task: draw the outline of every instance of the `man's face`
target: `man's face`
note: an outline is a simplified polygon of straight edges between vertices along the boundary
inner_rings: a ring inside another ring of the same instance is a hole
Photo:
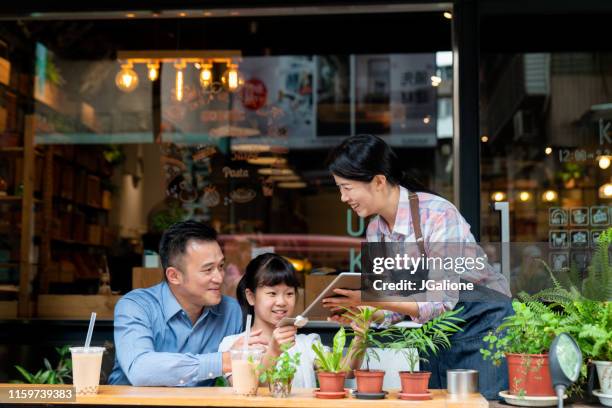
[[[178,258],[176,264],[181,273],[177,273],[177,282],[175,288],[178,293],[184,300],[195,306],[201,307],[218,305],[221,301],[222,297],[221,289],[224,277],[224,265],[225,259],[218,242],[207,242],[195,240],[189,240],[184,254]]]

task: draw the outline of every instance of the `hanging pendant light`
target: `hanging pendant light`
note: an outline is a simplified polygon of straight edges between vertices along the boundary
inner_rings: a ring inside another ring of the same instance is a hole
[[[244,81],[240,74],[238,70],[237,65],[233,64],[229,64],[227,69],[222,76],[221,80],[223,84],[230,92],[234,92],[240,88],[243,85]]]
[[[184,73],[183,71],[185,67],[185,63],[183,61],[179,61],[175,66],[176,70],[175,91],[176,100],[180,102],[183,98],[184,84]]]
[[[125,93],[129,93],[133,91],[138,85],[138,76],[132,68],[133,67],[131,63],[121,65],[121,70],[117,74],[115,78],[115,83],[118,88]]]
[[[204,88],[209,88],[212,83],[212,65],[207,63],[206,63],[201,66],[200,75],[200,85]]]
[[[147,64],[148,72],[148,79],[152,82],[153,82],[158,79],[159,75],[159,63],[157,62],[151,62]]]

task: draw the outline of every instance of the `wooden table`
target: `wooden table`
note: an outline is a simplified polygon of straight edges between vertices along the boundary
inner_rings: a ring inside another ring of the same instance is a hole
[[[258,397],[247,397],[235,395],[230,387],[206,387],[184,388],[156,387],[100,386],[98,396],[78,397],[76,403],[54,403],[45,405],[60,406],[86,405],[91,406],[161,406],[218,407],[301,408],[328,408],[375,407],[385,408],[408,407],[431,408],[489,408],[489,403],[479,393],[460,398],[448,396],[445,390],[432,390],[434,399],[427,401],[405,401],[397,399],[397,391],[391,391],[386,399],[370,401],[356,399],[352,397],[338,400],[317,399],[313,395],[313,389],[295,389],[289,398],[276,398],[270,397],[267,388],[260,388]],[[28,385],[0,384],[0,390],[16,386],[47,389],[53,387],[49,385]],[[13,407],[35,406],[39,407],[43,404],[9,404]]]

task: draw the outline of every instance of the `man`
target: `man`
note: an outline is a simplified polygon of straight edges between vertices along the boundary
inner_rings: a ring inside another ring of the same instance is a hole
[[[221,289],[224,276],[224,257],[216,238],[216,231],[200,222],[186,221],[173,224],[162,236],[159,250],[165,281],[150,288],[133,290],[120,299],[115,308],[114,333],[116,352],[115,366],[109,378],[109,384],[130,384],[136,386],[182,386],[213,385],[215,378],[231,371],[231,360],[228,352],[222,353],[217,352],[219,344],[225,336],[243,332],[241,310],[236,300],[222,295]],[[249,341],[249,345],[267,345],[258,332],[254,332]],[[239,340],[233,347],[240,348],[243,342]]]

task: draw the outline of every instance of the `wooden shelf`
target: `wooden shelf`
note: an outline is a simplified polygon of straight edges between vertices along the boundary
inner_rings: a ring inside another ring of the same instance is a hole
[[[53,196],[54,200],[60,201],[65,203],[74,205],[78,207],[92,209],[100,211],[111,211],[108,209],[106,209],[101,206],[94,206],[90,204],[77,202],[73,199],[68,198],[59,196]]]
[[[9,154],[22,153],[24,152],[24,148],[19,146],[15,147],[0,147],[0,154]],[[43,157],[44,155],[42,152],[37,149],[34,150],[36,156]]]
[[[52,238],[52,241],[65,244],[72,245],[86,246],[95,247],[104,247],[106,248],[108,246],[101,244],[96,244],[83,241],[79,241],[63,239],[59,238]]]
[[[13,293],[17,293],[18,291],[18,286],[14,285],[0,285],[0,293],[4,292],[4,293],[8,292]]]
[[[0,196],[0,201],[21,201],[22,199],[22,197],[20,196]]]
[[[10,262],[6,263],[0,263],[0,268],[5,268],[18,267],[19,265],[19,263],[15,262]]]
[[[22,147],[3,147],[1,148],[0,149],[0,153],[19,153],[24,151],[24,148]]]
[[[7,201],[18,202],[20,203],[22,201],[23,197],[19,196],[0,196],[0,201]],[[33,202],[37,204],[42,204],[42,200],[40,199],[33,199]]]

